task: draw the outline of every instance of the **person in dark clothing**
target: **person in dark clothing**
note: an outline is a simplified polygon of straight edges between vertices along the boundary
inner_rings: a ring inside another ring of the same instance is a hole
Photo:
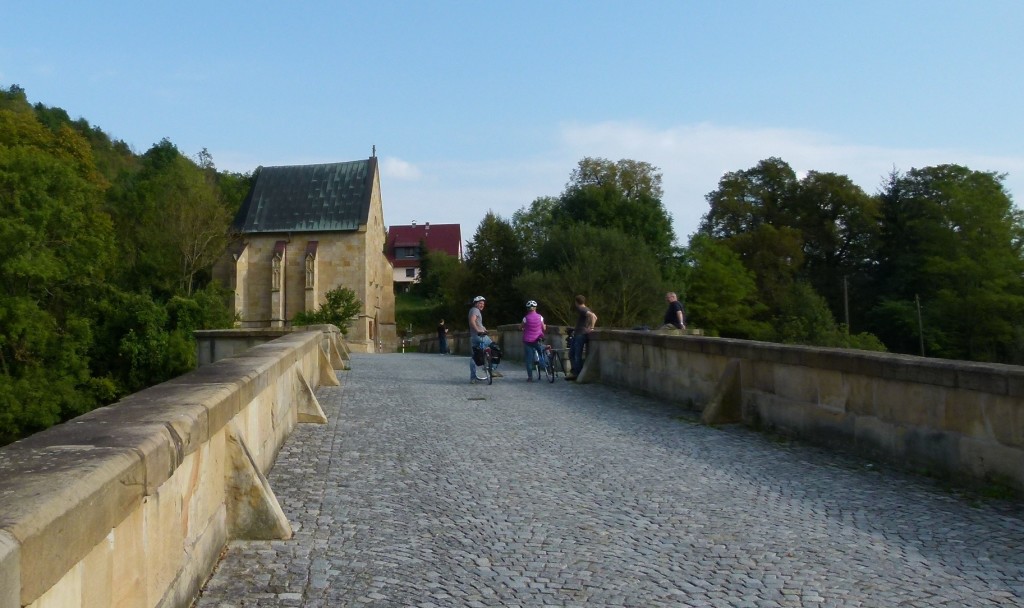
[[[584,361],[583,352],[589,341],[589,335],[596,325],[597,317],[586,305],[586,297],[578,294],[575,298],[575,305],[578,315],[570,350],[571,375],[566,376],[566,380],[575,380],[582,369]]]
[[[676,292],[668,292],[666,295],[666,300],[668,303],[668,308],[665,314],[663,329],[679,329],[686,330],[685,319],[685,313],[682,305],[679,301]]]
[[[439,354],[445,355],[449,354],[447,339],[448,330],[443,319],[441,319],[437,327],[438,349]]]

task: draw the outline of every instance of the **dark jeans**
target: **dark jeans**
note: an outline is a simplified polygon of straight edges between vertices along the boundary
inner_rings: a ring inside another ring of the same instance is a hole
[[[573,375],[579,375],[582,369],[584,361],[583,354],[584,349],[589,341],[589,335],[581,331],[574,334],[569,352],[571,367],[571,371]]]
[[[542,370],[545,368],[544,356],[545,344],[540,340],[533,342],[524,342],[524,358],[526,366],[526,370],[528,373],[528,377],[532,377],[534,363],[539,362]],[[542,371],[538,371],[539,377]]]
[[[446,337],[439,337],[439,354],[448,354],[448,348],[447,341]]]

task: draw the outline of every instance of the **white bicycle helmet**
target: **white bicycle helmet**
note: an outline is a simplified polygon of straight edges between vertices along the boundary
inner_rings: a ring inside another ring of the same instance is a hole
[[[482,301],[486,301],[486,298],[483,296],[476,296],[473,300],[473,302],[474,304]]]
[[[534,300],[530,300],[526,302],[526,307],[529,308],[533,307],[534,308],[538,306],[537,302]]]

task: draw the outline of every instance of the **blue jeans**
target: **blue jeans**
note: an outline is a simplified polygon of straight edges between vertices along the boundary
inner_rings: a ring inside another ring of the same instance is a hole
[[[540,362],[541,369],[545,368],[544,355],[545,347],[543,341],[539,340],[532,343],[524,342],[524,359],[527,373],[529,378],[532,378],[533,367],[535,363]],[[542,371],[537,373],[539,378],[543,372]]]
[[[471,338],[470,372],[470,379],[472,380],[476,379],[477,367],[471,351],[476,348],[484,348],[492,343],[490,336],[475,336]]]
[[[574,334],[569,353],[571,365],[571,371],[574,376],[580,374],[584,363],[583,354],[584,348],[589,341],[589,335],[581,331]]]

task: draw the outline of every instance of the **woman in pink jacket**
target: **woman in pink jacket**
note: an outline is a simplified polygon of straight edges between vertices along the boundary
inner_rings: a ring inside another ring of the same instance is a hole
[[[543,339],[546,329],[543,317],[537,313],[537,301],[529,300],[526,305],[528,311],[521,324],[524,346],[524,358],[528,375],[528,382],[533,382],[533,372],[535,364],[542,359],[544,350]],[[540,380],[540,374],[538,370],[538,380]]]

